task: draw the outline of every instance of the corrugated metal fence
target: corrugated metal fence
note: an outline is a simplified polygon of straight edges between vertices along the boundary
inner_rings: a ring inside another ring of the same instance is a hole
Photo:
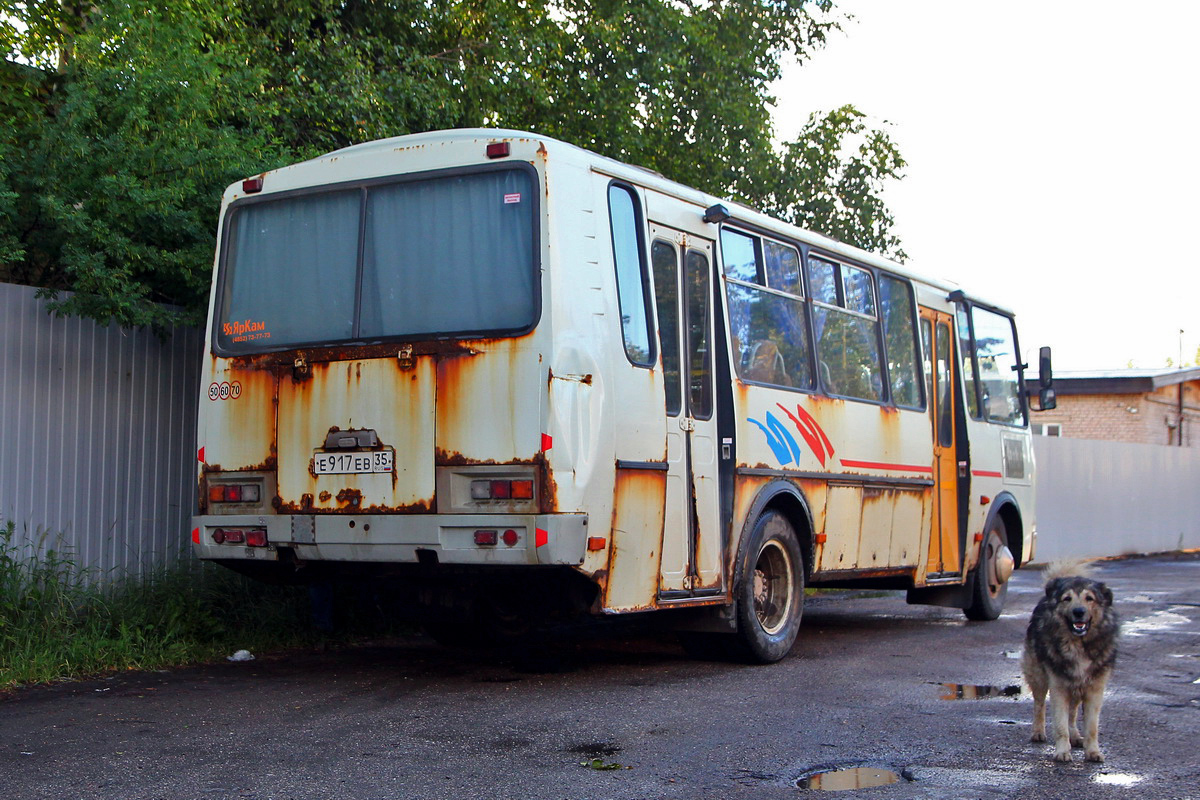
[[[1048,437],[1035,437],[1035,456],[1037,460],[1037,522],[1039,534],[1036,560],[1042,562],[1073,558],[1086,558],[1200,548],[1200,449]]]
[[[194,508],[196,417],[202,333],[181,327],[162,340],[149,331],[100,326],[87,320],[49,316],[34,288],[0,283],[0,523],[15,522],[18,540],[26,551],[71,548],[74,561],[109,575],[136,574],[187,552],[189,518]]]

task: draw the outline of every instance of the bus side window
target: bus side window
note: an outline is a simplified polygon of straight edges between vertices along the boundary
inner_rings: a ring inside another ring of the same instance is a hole
[[[643,243],[643,227],[640,209],[631,188],[613,183],[609,188],[609,209],[620,313],[625,352],[632,364],[649,367],[655,363],[656,354],[652,346],[650,323],[648,282]]]
[[[831,394],[882,403],[885,395],[876,310],[871,272],[814,257],[809,260],[810,285],[814,288],[813,327],[824,390]]]
[[[813,385],[806,314],[801,277],[799,251],[792,246],[726,228],[721,231],[721,251],[729,313],[729,324],[736,369],[741,379],[758,383],[809,390]]]
[[[897,405],[918,409],[923,408],[920,379],[917,368],[916,340],[913,320],[915,316],[911,286],[908,282],[882,273],[880,279],[881,306],[886,355],[891,386],[893,402]]]

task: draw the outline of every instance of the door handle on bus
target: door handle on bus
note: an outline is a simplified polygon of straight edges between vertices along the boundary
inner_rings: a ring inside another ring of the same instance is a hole
[[[679,422],[679,426],[681,430],[687,432],[694,431],[695,427],[694,419],[689,417],[680,417]]]

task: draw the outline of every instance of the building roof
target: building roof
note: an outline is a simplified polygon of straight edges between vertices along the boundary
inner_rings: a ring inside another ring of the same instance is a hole
[[[1153,391],[1166,386],[1171,386],[1194,380],[1200,380],[1200,367],[1170,368],[1153,370],[1141,369],[1075,371],[1054,371],[1054,388],[1059,395],[1097,394],[1135,394]]]

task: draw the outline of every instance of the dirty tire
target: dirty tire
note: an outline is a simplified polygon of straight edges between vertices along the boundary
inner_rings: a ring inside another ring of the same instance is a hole
[[[748,659],[758,663],[771,663],[782,659],[794,645],[800,625],[804,598],[804,563],[801,549],[794,529],[786,517],[776,511],[768,511],[758,519],[743,551],[739,582],[736,589],[738,637]]]
[[[997,514],[982,544],[980,559],[976,567],[971,600],[970,604],[963,609],[965,615],[969,620],[983,621],[994,620],[999,617],[1005,604],[1009,581],[1000,582],[994,579],[994,570],[996,554],[1000,548],[1008,546],[1006,526],[1002,518]]]

